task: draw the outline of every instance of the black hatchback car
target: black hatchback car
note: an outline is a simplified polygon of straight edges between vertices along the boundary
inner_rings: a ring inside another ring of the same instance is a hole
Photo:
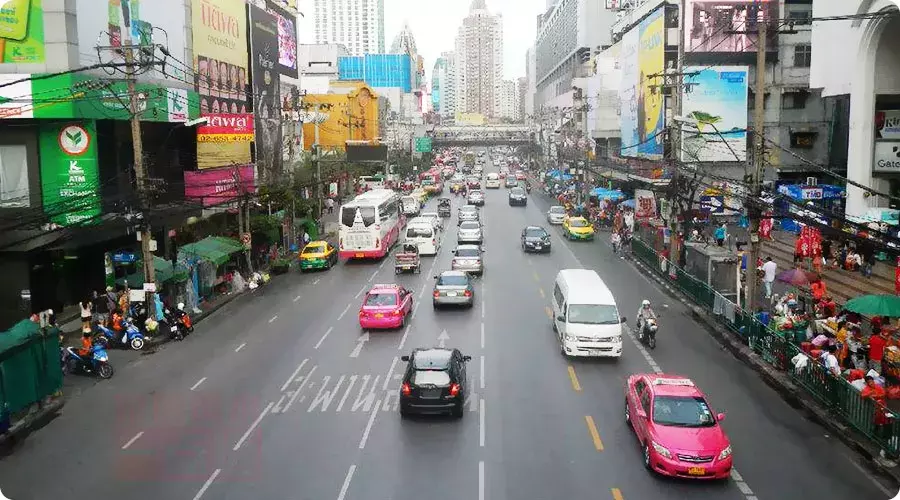
[[[521,187],[515,187],[511,189],[510,188],[508,198],[510,206],[518,205],[523,206],[527,206],[527,194],[525,189]]]
[[[528,226],[522,230],[521,237],[521,247],[524,252],[545,252],[549,253],[551,250],[551,237],[544,227],[538,226]]]
[[[463,417],[466,397],[466,363],[471,360],[471,356],[464,356],[458,349],[442,348],[417,348],[410,355],[400,358],[408,364],[401,383],[399,410],[402,417],[415,413],[448,413],[457,418]]]

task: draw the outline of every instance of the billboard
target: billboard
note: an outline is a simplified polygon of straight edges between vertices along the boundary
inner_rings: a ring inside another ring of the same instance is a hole
[[[377,95],[368,87],[360,83],[357,88],[348,94],[318,94],[305,96],[303,107],[307,113],[314,114],[318,108],[320,115],[324,115],[324,120],[319,125],[319,144],[324,147],[335,147],[344,148],[347,140],[366,140],[371,141],[379,136]],[[304,149],[309,151],[315,139],[315,124],[305,120],[303,126]]]
[[[275,4],[270,3],[268,7],[269,13],[273,15],[277,23],[278,29],[278,60],[277,69],[280,74],[293,78],[298,78],[297,49],[297,24],[296,17],[286,10],[276,6]]]
[[[622,80],[620,90],[621,140],[622,144],[620,155],[626,157],[641,157],[651,159],[661,159],[664,153],[665,127],[663,97],[659,87],[665,80],[660,76],[664,70],[665,27],[663,9],[659,8],[622,36],[620,61]]]
[[[250,113],[247,101],[248,69],[247,21],[245,0],[193,0],[192,4],[193,58],[194,82],[195,88],[200,95],[200,116],[225,113],[236,114]],[[214,143],[202,142],[197,145],[198,168],[202,169],[251,163],[250,145],[245,142]]]
[[[98,51],[94,48],[98,46],[114,47],[146,45],[157,43],[165,45],[174,58],[184,60],[185,48],[185,13],[183,0],[111,0],[107,1],[87,0],[77,0],[76,7],[78,14],[76,18],[77,38],[80,49],[79,60],[80,64],[85,66],[96,64],[98,60],[104,63],[124,63],[124,52],[109,49]],[[161,70],[154,69],[142,75],[141,79],[148,77],[159,79],[169,78],[173,80],[188,81],[185,69],[179,63],[166,65],[164,74]]]
[[[197,129],[197,142],[203,142],[227,143],[230,142],[252,142],[254,139],[254,120],[252,114],[209,114],[205,116],[208,120],[206,125],[199,126]]]
[[[229,167],[199,171],[184,171],[184,180],[185,198],[200,201],[203,207],[217,206],[230,201],[242,194],[255,192],[254,168],[251,164],[237,167]]]
[[[94,223],[101,212],[99,168],[96,141],[96,128],[93,120],[61,124],[55,123],[41,123],[39,132],[40,165],[43,209],[52,222],[63,226]]]
[[[44,40],[44,22],[42,4],[42,0],[2,0],[0,4],[0,44],[0,63],[16,63],[20,64],[41,63],[45,61]]]
[[[685,51],[691,53],[743,53],[756,52],[757,35],[750,33],[731,33],[736,31],[743,32],[751,32],[757,30],[757,23],[765,19],[778,22],[778,0],[687,0],[686,6],[687,12],[685,20]],[[776,26],[770,26],[769,46],[773,52],[777,50],[775,42],[777,34]]]
[[[688,128],[682,132],[681,161],[690,162],[696,161],[741,162],[746,161],[747,153],[748,81],[749,70],[747,66],[685,66],[685,73],[698,73],[693,76],[686,76],[685,83],[690,90],[683,95],[683,115],[697,121],[699,133],[693,132]]]
[[[255,145],[257,170],[261,178],[267,180],[276,172],[280,171],[282,157],[281,152],[282,137],[280,108],[281,104],[279,78],[277,71],[279,55],[278,23],[275,16],[255,6],[250,5],[251,71],[253,95],[253,112],[255,119]]]

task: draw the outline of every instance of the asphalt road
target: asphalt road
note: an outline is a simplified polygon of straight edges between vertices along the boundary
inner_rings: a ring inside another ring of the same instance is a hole
[[[505,189],[487,191],[485,276],[478,281],[474,309],[433,311],[428,297],[435,273],[448,268],[455,241],[455,218],[449,220],[440,255],[426,258],[422,274],[394,277],[392,257],[381,262],[341,265],[327,272],[288,275],[212,314],[185,342],[168,344],[151,356],[130,356],[113,350],[111,360],[119,369],[111,381],[84,385],[58,418],[36,432],[0,462],[0,489],[11,499],[85,498],[156,499],[432,500],[667,499],[680,498],[738,500],[888,498],[887,490],[858,465],[850,452],[786,404],[753,373],[724,352],[679,303],[666,296],[625,261],[613,256],[603,237],[592,243],[568,243],[554,236],[552,254],[527,256],[520,252],[518,234],[526,224],[544,224],[545,201],[535,193],[525,208],[507,206]],[[692,377],[707,393],[716,411],[724,411],[739,474],[725,483],[710,484],[656,479],[645,472],[636,440],[623,420],[622,385],[627,374],[650,371],[652,365]],[[643,297],[664,305],[658,349],[648,354],[629,338],[619,361],[571,361],[560,357],[546,311],[556,271],[574,267],[595,268],[613,290],[623,315],[632,318]],[[448,344],[469,355],[470,400],[463,419],[419,418],[401,420],[396,408],[402,355],[417,346],[435,345],[445,330]],[[372,284],[394,282],[412,288],[418,306],[407,330],[362,334],[355,317],[363,294]]]

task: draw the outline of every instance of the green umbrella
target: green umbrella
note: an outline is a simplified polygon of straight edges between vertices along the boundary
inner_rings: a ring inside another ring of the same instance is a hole
[[[883,294],[876,295],[864,295],[853,299],[847,302],[843,308],[848,311],[855,312],[862,315],[869,316],[877,316],[900,317],[900,296],[895,295]]]

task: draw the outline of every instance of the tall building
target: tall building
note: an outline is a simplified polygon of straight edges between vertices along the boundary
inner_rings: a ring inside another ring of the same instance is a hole
[[[535,49],[532,45],[526,52],[526,83],[522,105],[523,109],[523,117],[529,117],[535,114],[536,77],[535,72]]]
[[[399,33],[395,37],[391,45],[390,53],[395,54],[408,54],[412,56],[417,55],[417,50],[415,40],[410,27],[408,23],[404,23],[403,27]]]
[[[475,113],[490,117],[500,116],[503,67],[502,16],[492,14],[488,11],[484,0],[473,0],[469,14],[464,20],[458,31],[455,43],[456,52],[456,113]]]
[[[516,121],[520,119],[519,107],[520,101],[519,91],[517,82],[513,80],[502,80],[500,85],[499,108],[499,117],[505,119]]]
[[[343,44],[352,55],[362,55],[368,53],[385,53],[384,16],[384,0],[314,0],[314,32],[316,44]]]
[[[452,51],[441,52],[441,56],[436,61],[432,76],[432,83],[434,111],[440,115],[443,123],[451,122],[455,118],[456,110],[457,78],[457,67],[456,54]]]
[[[519,119],[524,119],[525,115],[525,103],[527,98],[528,92],[528,82],[527,77],[519,77],[517,80],[518,108],[517,111]]]

